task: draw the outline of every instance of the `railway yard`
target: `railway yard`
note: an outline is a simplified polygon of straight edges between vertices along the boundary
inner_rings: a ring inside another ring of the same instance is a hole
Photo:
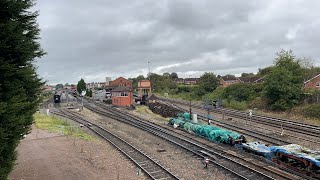
[[[157,103],[152,103],[147,106],[138,106],[136,110],[125,108],[120,108],[84,97],[82,102],[80,97],[74,97],[67,93],[59,104],[48,101],[43,104],[43,108],[48,108],[53,115],[81,125],[87,131],[95,134],[115,148],[129,162],[142,172],[144,178],[151,179],[310,179],[315,178],[316,174],[312,175],[297,171],[289,167],[279,165],[260,156],[243,150],[238,144],[233,145],[213,142],[189,132],[184,131],[180,128],[173,128],[168,122],[173,113],[180,112],[188,112],[188,102],[180,100],[158,97]],[[227,109],[219,108],[210,110],[212,125],[245,135],[246,141],[252,142],[257,141],[267,144],[279,146],[295,143],[313,149],[319,148],[319,138],[320,128],[314,125],[304,124],[287,120],[253,115],[250,119],[245,113]],[[207,110],[203,109],[203,105],[196,103],[192,103],[192,109],[198,116],[200,123],[207,123]],[[208,169],[204,165],[204,159],[208,159]],[[169,117],[162,117],[156,113]]]

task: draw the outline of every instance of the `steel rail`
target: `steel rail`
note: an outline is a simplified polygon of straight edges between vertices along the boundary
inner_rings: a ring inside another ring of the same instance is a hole
[[[237,111],[224,108],[216,108],[218,109],[213,109],[214,112],[221,114],[225,113],[225,115],[229,115],[229,116],[238,118],[242,119],[247,118],[247,121],[250,121],[255,122],[273,127],[279,128],[282,124],[282,128],[286,130],[299,133],[310,136],[316,137],[320,137],[320,127],[318,126],[302,123],[295,122],[288,120],[278,118],[274,118],[265,116],[258,115],[254,115],[253,114],[251,118],[248,118],[248,116],[246,112]],[[165,101],[174,102],[182,105],[189,106],[189,104],[188,104],[183,101],[170,99],[168,98],[162,98],[157,97],[161,100]],[[204,107],[200,105],[195,105],[195,103],[192,107],[199,109],[204,109]]]
[[[179,179],[178,177],[164,167],[154,160],[149,156],[126,141],[108,130],[85,119],[79,116],[75,116],[73,113],[66,111],[59,111],[63,113],[51,112],[54,114],[68,118],[82,124],[97,134],[110,143],[126,156],[140,168],[151,178],[156,180],[165,179]]]
[[[272,177],[261,172],[244,164],[243,164],[209,148],[197,143],[195,143],[183,137],[179,137],[168,131],[162,128],[146,123],[148,122],[134,120],[123,114],[116,114],[99,110],[87,104],[85,106],[90,110],[104,116],[110,117],[117,120],[131,125],[153,134],[167,140],[172,143],[190,152],[203,158],[209,155],[219,158],[214,160],[210,158],[210,162],[230,172],[238,178],[245,179],[273,179]]]

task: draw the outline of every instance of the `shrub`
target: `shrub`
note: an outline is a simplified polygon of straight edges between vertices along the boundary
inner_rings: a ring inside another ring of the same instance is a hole
[[[251,108],[266,109],[267,109],[267,101],[260,97],[256,97],[255,99],[250,102],[249,107]]]
[[[232,100],[230,101],[223,101],[223,106],[229,108],[237,110],[244,110],[248,109],[248,106],[246,102],[244,101],[240,101]]]
[[[223,92],[224,94],[224,90],[225,88],[223,87],[219,87],[215,89],[212,93],[208,93],[204,95],[202,99],[204,100],[207,99],[212,99],[210,100],[215,99],[221,99],[222,97]]]
[[[237,83],[239,84],[234,84],[229,86],[225,88],[223,93],[222,94],[223,98],[230,99],[228,100],[245,101],[252,100],[256,95],[257,94],[255,90],[255,86],[251,84],[241,83]]]
[[[311,118],[320,118],[320,104],[313,104],[308,106],[307,106],[302,109],[302,111],[304,115],[305,116]]]

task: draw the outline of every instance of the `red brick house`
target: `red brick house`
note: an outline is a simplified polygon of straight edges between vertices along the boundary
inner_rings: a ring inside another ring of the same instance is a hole
[[[199,80],[199,78],[185,78],[184,80],[184,84],[189,85],[197,84]]]
[[[125,86],[119,86],[110,91],[111,92],[112,104],[118,106],[131,106],[133,103],[133,98],[132,89],[129,88]]]
[[[184,79],[182,78],[175,78],[174,81],[175,83],[180,84],[184,84]]]
[[[252,84],[259,83],[263,82],[264,78],[265,77],[261,77],[253,76],[251,77],[238,77],[239,80],[243,83],[247,83]]]
[[[320,90],[320,74],[319,74],[314,77],[304,82],[304,88],[307,89],[313,89]]]
[[[225,76],[221,76],[220,79],[220,86],[226,87],[233,84],[240,83],[241,81],[238,77],[231,75],[227,75]]]
[[[132,83],[131,81],[126,79],[122,77],[120,77],[112,81],[110,81],[109,86],[113,87],[124,86],[128,88],[132,89]]]

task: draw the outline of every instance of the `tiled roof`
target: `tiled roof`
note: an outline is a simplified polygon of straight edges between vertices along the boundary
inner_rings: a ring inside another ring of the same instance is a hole
[[[260,77],[252,76],[254,77],[239,77],[239,78],[242,82],[249,83],[253,83],[259,80],[260,79],[262,78]]]
[[[188,81],[198,81],[200,79],[198,78],[186,78],[183,80]]]
[[[310,79],[304,82],[304,84],[305,84],[316,78],[320,76],[320,74],[317,75]]]
[[[224,79],[222,80],[226,81],[238,80],[238,78],[232,75],[225,75],[227,76],[222,76],[221,79]]]

